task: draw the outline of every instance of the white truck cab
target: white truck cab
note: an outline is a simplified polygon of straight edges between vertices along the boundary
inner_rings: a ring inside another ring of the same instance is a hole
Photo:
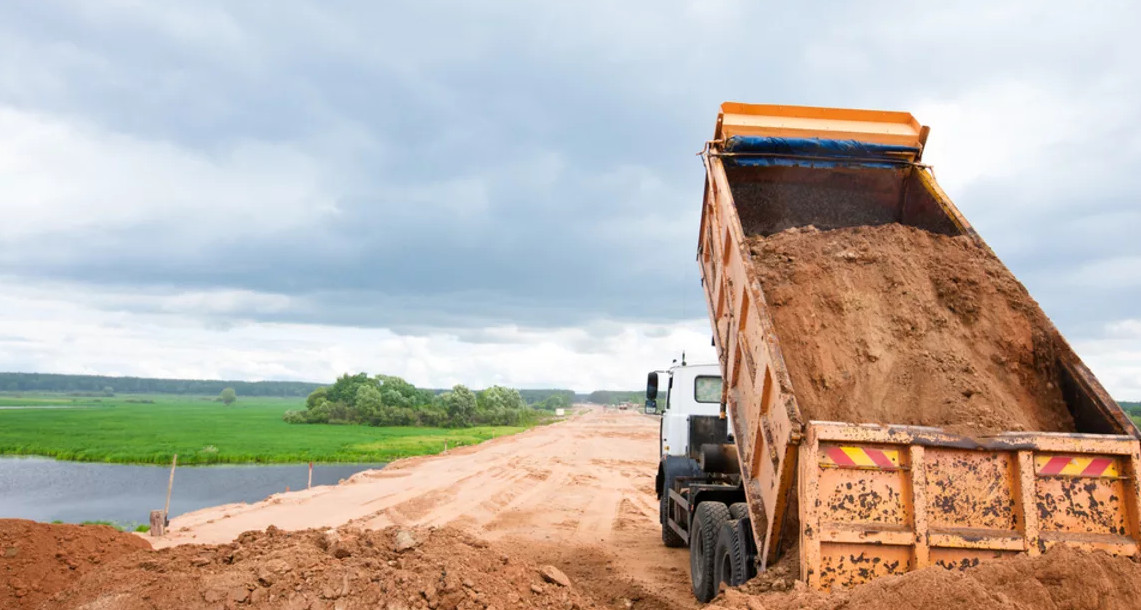
[[[692,516],[686,494],[711,494],[728,503],[739,503],[744,496],[739,487],[720,485],[715,489],[706,484],[714,476],[720,481],[738,471],[736,452],[731,434],[732,426],[721,406],[724,396],[720,366],[715,364],[686,365],[683,354],[682,363],[663,371],[653,371],[648,374],[645,413],[661,414],[660,431],[660,459],[655,484],[659,500],[663,544],[672,547],[684,546],[689,540],[688,532]],[[741,514],[745,505],[741,503],[736,510]]]
[[[686,365],[681,363],[666,370],[650,373],[647,384],[646,414],[662,414],[660,428],[660,457],[690,455],[689,423],[691,416],[718,416],[721,410],[722,380],[719,364]]]

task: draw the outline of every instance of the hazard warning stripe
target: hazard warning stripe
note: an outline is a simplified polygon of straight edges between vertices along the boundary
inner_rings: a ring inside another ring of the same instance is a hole
[[[847,446],[831,446],[823,449],[822,454],[821,465],[854,468],[868,468],[875,469],[896,470],[900,468],[899,450]]]
[[[1037,474],[1047,476],[1057,475],[1062,476],[1095,477],[1115,477],[1120,476],[1115,459],[1104,457],[1070,456],[1041,456],[1035,456],[1035,465]]]

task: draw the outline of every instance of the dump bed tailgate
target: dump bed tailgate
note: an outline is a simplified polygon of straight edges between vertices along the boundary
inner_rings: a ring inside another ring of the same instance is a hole
[[[1041,433],[1010,433],[979,441],[922,427],[861,425],[814,421],[807,424],[807,437],[800,447],[799,473],[801,573],[811,586],[825,589],[862,583],[877,577],[936,565],[951,569],[975,566],[979,561],[1019,553],[1037,554],[1058,543],[1130,556],[1139,550],[1137,477],[1139,464],[1138,441],[1130,436]]]

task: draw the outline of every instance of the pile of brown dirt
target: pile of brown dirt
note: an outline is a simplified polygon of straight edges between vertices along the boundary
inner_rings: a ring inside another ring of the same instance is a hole
[[[557,608],[561,610],[595,607],[580,591],[579,585],[555,569],[522,561],[505,546],[497,547],[453,528],[364,530],[351,529],[284,532],[272,526],[263,532],[245,532],[234,543],[219,545],[183,545],[127,558],[90,574],[51,599],[44,608],[224,608],[240,607],[332,609],[351,608],[411,609],[496,608]]]
[[[1075,427],[1062,397],[1058,381],[1056,340],[1040,307],[993,253],[966,237],[948,237],[897,224],[819,231],[812,227],[788,230],[766,237],[749,237],[754,272],[765,292],[804,419],[851,422],[939,426],[963,434],[984,435],[1005,431],[1073,432]]]
[[[26,520],[0,519],[0,609],[36,608],[48,597],[69,585],[78,577],[120,557],[151,548],[147,542],[135,535],[118,531],[108,526],[94,525],[45,524]]]
[[[865,585],[829,594],[805,590],[802,584],[788,592],[758,594],[747,584],[739,590],[726,591],[707,608],[747,608],[751,610],[791,610],[797,608],[820,610],[867,610],[887,608],[902,610],[937,608],[944,610],[968,610],[1013,609],[1036,610],[1087,609],[1112,610],[1137,608],[1141,601],[1141,566],[1134,559],[1112,556],[1099,552],[1087,553],[1059,546],[1038,557],[1023,556],[986,562],[977,567],[961,571],[951,571],[938,567],[882,578]]]

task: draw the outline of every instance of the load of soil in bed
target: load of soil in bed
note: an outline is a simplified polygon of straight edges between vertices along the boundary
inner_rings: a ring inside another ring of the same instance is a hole
[[[975,437],[1007,431],[1074,432],[1074,424],[1061,395],[1057,365],[1058,342],[1042,309],[993,253],[966,237],[951,237],[897,224],[819,231],[812,227],[790,229],[767,237],[753,236],[748,239],[754,271],[765,293],[803,419],[864,423],[936,426]]]

